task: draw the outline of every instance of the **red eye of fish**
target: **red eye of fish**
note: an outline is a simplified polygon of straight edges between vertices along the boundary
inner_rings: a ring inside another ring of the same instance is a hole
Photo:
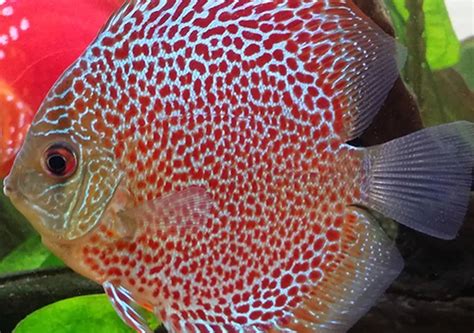
[[[77,164],[76,157],[71,148],[67,144],[61,143],[59,144],[55,144],[48,148],[45,153],[44,160],[44,167],[47,172],[51,175],[57,177],[69,177],[75,172]]]

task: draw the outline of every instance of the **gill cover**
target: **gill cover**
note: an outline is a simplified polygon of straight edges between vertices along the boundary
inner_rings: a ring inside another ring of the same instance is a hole
[[[85,235],[98,225],[122,178],[122,174],[111,151],[103,147],[96,138],[83,136],[73,129],[66,130],[62,133],[58,130],[53,130],[41,120],[34,122],[23,147],[15,162],[11,173],[5,182],[6,191],[13,203],[29,220],[38,232],[44,236],[60,241],[69,241],[77,239]],[[76,163],[74,172],[64,177],[53,175],[47,168],[46,158],[50,155],[48,149],[60,146],[70,147]]]
[[[102,217],[113,197],[119,185],[122,178],[122,173],[117,167],[113,160],[112,156],[98,154],[89,160],[83,161],[82,176],[82,180],[75,196],[75,203],[68,221],[64,228],[62,237],[69,240],[77,239],[85,235],[100,223]]]

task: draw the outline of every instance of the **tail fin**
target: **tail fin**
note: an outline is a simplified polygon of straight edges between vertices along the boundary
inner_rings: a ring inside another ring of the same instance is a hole
[[[472,172],[474,165],[474,123],[462,121],[425,129],[387,143],[369,148],[367,156],[368,175],[364,190],[363,204],[411,228],[439,238],[450,239],[455,237],[463,221],[468,205],[472,180]]]

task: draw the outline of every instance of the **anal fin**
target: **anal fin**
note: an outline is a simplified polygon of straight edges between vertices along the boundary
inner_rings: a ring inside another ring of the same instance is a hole
[[[298,308],[293,310],[294,320],[285,327],[298,332],[345,332],[363,315],[372,307],[380,296],[399,274],[403,267],[403,260],[394,244],[375,221],[371,220],[363,210],[355,208],[350,208],[346,216],[346,225],[344,229],[341,244],[345,244],[341,250],[339,263],[332,269],[324,272],[323,277],[311,291],[309,295]]]

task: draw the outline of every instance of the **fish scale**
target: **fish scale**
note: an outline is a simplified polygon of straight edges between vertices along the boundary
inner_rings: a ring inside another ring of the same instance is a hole
[[[351,181],[329,181],[298,189],[285,178],[293,176],[291,170],[320,170],[319,177],[340,179],[344,172],[333,163],[336,158],[345,166],[341,169],[358,169],[358,159],[351,160],[351,148],[342,145],[342,112],[337,100],[331,102],[337,85],[345,83],[335,75],[350,62],[351,54],[343,52],[347,37],[339,34],[341,13],[347,15],[348,7],[315,2],[293,3],[299,11],[289,11],[287,2],[206,2],[201,11],[197,2],[156,2],[130,4],[109,26],[90,47],[82,59],[70,71],[71,82],[65,80],[54,88],[44,107],[59,105],[57,97],[71,94],[73,101],[69,103],[77,116],[91,111],[97,129],[114,126],[105,142],[122,162],[127,174],[127,188],[137,203],[192,185],[206,185],[217,205],[205,229],[172,236],[168,232],[147,230],[133,239],[133,252],[108,240],[106,228],[96,242],[85,246],[83,259],[89,269],[101,277],[119,281],[138,294],[148,291],[153,300],[167,307],[160,314],[163,320],[191,319],[219,323],[234,321],[242,325],[265,324],[290,315],[286,307],[299,305],[306,289],[323,279],[326,266],[342,260],[338,243],[345,205],[357,201],[357,189]],[[73,131],[82,131],[82,122],[70,124]],[[105,75],[117,69],[115,78]],[[345,173],[350,180],[357,173]],[[318,41],[308,45],[311,37]],[[146,247],[152,241],[155,247]]]
[[[425,189],[440,188],[452,198],[453,206],[423,201],[432,213],[447,212],[457,204],[461,212],[467,205],[468,190],[461,190],[457,181],[465,185],[473,163],[471,150],[463,139],[472,126],[464,123],[441,127],[368,149],[349,147],[345,142],[358,136],[370,123],[397,77],[401,61],[395,54],[400,51],[395,42],[366,18],[350,1],[204,1],[135,0],[127,2],[108,23],[88,49],[52,88],[36,117],[13,175],[7,180],[6,191],[27,185],[15,173],[21,174],[35,154],[26,149],[56,142],[80,162],[75,173],[53,180],[42,176],[38,179],[55,192],[60,184],[65,202],[39,211],[15,201],[40,231],[46,245],[76,271],[102,284],[124,322],[141,332],[149,332],[136,309],[137,304],[155,312],[171,332],[345,331],[362,315],[400,272],[402,263],[398,252],[376,224],[354,204],[377,209],[407,225],[420,228],[429,223],[414,211],[403,210],[419,199],[413,197],[419,170],[429,170],[441,143],[457,145],[452,154],[444,151],[441,159],[462,161],[450,170],[436,169],[441,184],[431,183]],[[417,140],[427,145],[419,165],[404,164],[417,157],[407,148]],[[430,228],[449,238],[461,222],[456,220],[452,229],[440,226]],[[445,186],[443,179],[457,173],[463,176]],[[42,191],[34,200],[46,199]]]

